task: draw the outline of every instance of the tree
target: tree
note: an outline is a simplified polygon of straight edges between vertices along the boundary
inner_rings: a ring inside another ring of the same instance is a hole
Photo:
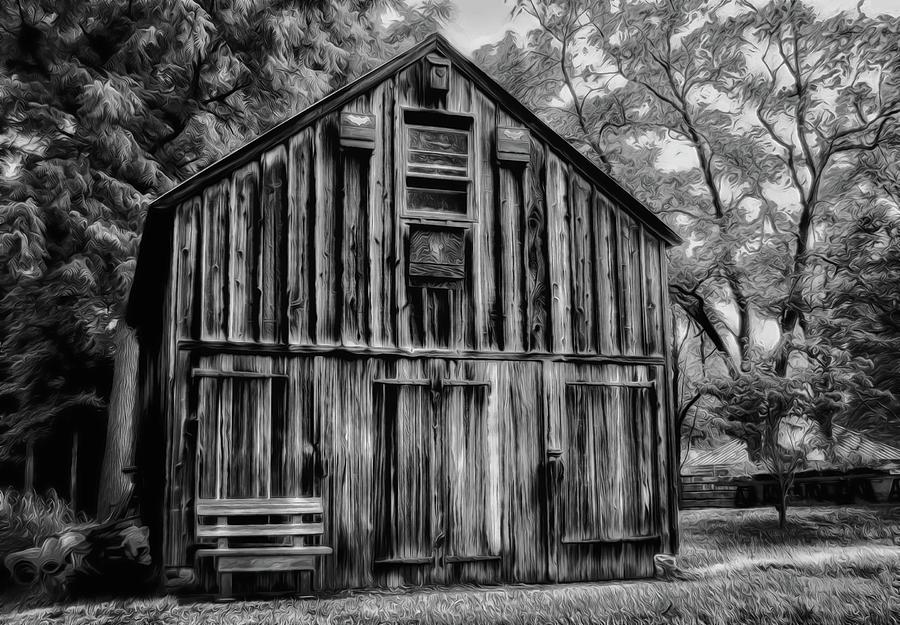
[[[817,317],[812,331],[823,339],[822,346],[831,359],[834,375],[841,378],[844,388],[842,419],[856,429],[871,432],[873,437],[894,442],[900,437],[900,429],[895,416],[900,410],[900,247],[900,220],[888,202],[877,202],[860,204],[847,214],[848,226],[844,237],[832,243],[828,256],[830,262],[827,280],[823,280],[822,299],[830,314]],[[891,174],[896,166],[887,166],[878,172]]]
[[[794,414],[797,405],[787,387],[799,367],[812,368],[822,383],[810,386],[821,394],[813,403],[830,407],[835,391],[825,383],[837,382],[829,357],[816,351],[815,318],[829,313],[820,291],[829,243],[841,237],[839,214],[867,193],[889,198],[858,163],[891,148],[897,134],[900,111],[900,69],[895,62],[900,24],[891,18],[845,13],[821,19],[813,9],[796,0],[773,0],[760,7],[753,3],[564,1],[517,0],[515,11],[532,15],[535,25],[521,45],[512,35],[478,53],[484,65],[528,102],[555,98],[554,111],[537,111],[565,136],[581,135],[580,146],[598,164],[607,165],[635,194],[683,233],[688,243],[670,252],[672,300],[707,338],[727,368],[736,405],[744,402],[738,391],[747,375],[760,374],[759,385],[784,390],[768,395],[774,415]],[[821,420],[822,431],[830,432],[835,410],[813,410],[806,416]],[[775,335],[767,349],[760,349],[763,330]]]
[[[230,0],[103,0],[96,2],[17,0],[0,5],[0,121],[0,289],[0,460],[21,455],[24,442],[40,436],[66,414],[76,419],[97,418],[105,411],[110,396],[113,344],[120,344],[122,354],[131,350],[126,324],[119,322],[131,279],[142,219],[150,200],[255,135],[314,102],[409,42],[408,22],[435,24],[445,3],[431,1],[422,13],[389,0],[236,1]],[[106,468],[106,476],[120,476],[134,436],[119,439],[118,460]],[[112,414],[111,431],[130,432],[128,414]],[[402,18],[385,27],[381,16],[399,6]],[[102,500],[108,510],[119,488],[108,485]],[[128,413],[128,401],[114,403]]]

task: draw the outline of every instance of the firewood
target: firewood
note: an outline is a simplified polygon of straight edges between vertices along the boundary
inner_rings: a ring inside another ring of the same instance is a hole
[[[42,546],[38,559],[38,565],[43,575],[54,575],[62,570],[65,565],[65,555],[60,547],[60,539],[54,536],[45,540]]]
[[[40,572],[39,559],[41,551],[41,547],[34,547],[11,553],[7,555],[4,561],[5,565],[10,572],[13,579],[17,584],[24,585],[28,585],[37,582],[40,576]]]
[[[149,530],[144,526],[139,526],[136,517],[101,523],[91,523],[73,527],[57,535],[45,539],[41,545],[9,554],[4,561],[16,583],[24,585],[40,584],[49,596],[57,597],[66,592],[74,583],[84,587],[102,587],[108,580],[125,585],[130,578],[142,580],[150,569]]]

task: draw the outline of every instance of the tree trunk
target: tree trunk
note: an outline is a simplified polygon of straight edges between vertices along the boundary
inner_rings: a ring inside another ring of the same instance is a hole
[[[26,444],[26,463],[25,467],[24,492],[30,492],[34,490],[34,441],[30,438]]]
[[[124,320],[119,319],[114,340],[115,350],[115,360],[112,391],[109,405],[105,451],[102,465],[98,497],[97,519],[105,520],[128,494],[132,479],[122,472],[125,467],[133,464],[135,447],[136,417],[136,399],[138,360],[138,345],[135,331],[126,324]]]
[[[786,528],[787,500],[786,486],[782,483],[779,483],[779,504],[778,508],[779,520],[779,528],[782,529]]]
[[[78,462],[79,440],[79,432],[76,425],[72,435],[71,461],[70,464],[70,478],[69,497],[70,505],[73,511],[77,510],[77,484]]]

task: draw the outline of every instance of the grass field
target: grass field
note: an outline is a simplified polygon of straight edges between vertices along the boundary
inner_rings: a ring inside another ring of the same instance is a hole
[[[41,608],[0,616],[0,623],[62,623],[84,625],[105,625],[115,623],[235,623],[412,624],[545,623],[687,623],[724,624],[819,623],[900,624],[900,548],[893,543],[900,540],[900,507],[814,508],[791,510],[789,527],[780,531],[774,510],[691,511],[682,513],[682,552],[679,557],[683,580],[473,589],[425,590],[397,593],[359,593],[319,600],[180,604],[172,599],[121,601]]]

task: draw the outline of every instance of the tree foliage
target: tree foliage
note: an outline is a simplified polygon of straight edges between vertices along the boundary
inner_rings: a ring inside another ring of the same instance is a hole
[[[151,199],[276,123],[307,106],[411,42],[448,15],[447,2],[430,1],[419,10],[391,0],[102,0],[93,3],[69,0],[11,0],[0,7],[0,309],[0,460],[21,452],[21,443],[64,417],[89,418],[102,414],[109,392],[113,330],[130,286],[142,217]],[[382,18],[391,11],[399,17],[386,24]]]
[[[900,218],[896,206],[876,206],[862,205],[847,213],[849,223],[842,238],[833,242],[829,250],[829,270],[824,280],[821,297],[830,314],[816,318],[815,331],[822,339],[835,363],[834,368],[844,380],[847,420],[859,429],[864,429],[880,439],[895,441],[900,437],[900,432],[895,415],[900,411]]]

